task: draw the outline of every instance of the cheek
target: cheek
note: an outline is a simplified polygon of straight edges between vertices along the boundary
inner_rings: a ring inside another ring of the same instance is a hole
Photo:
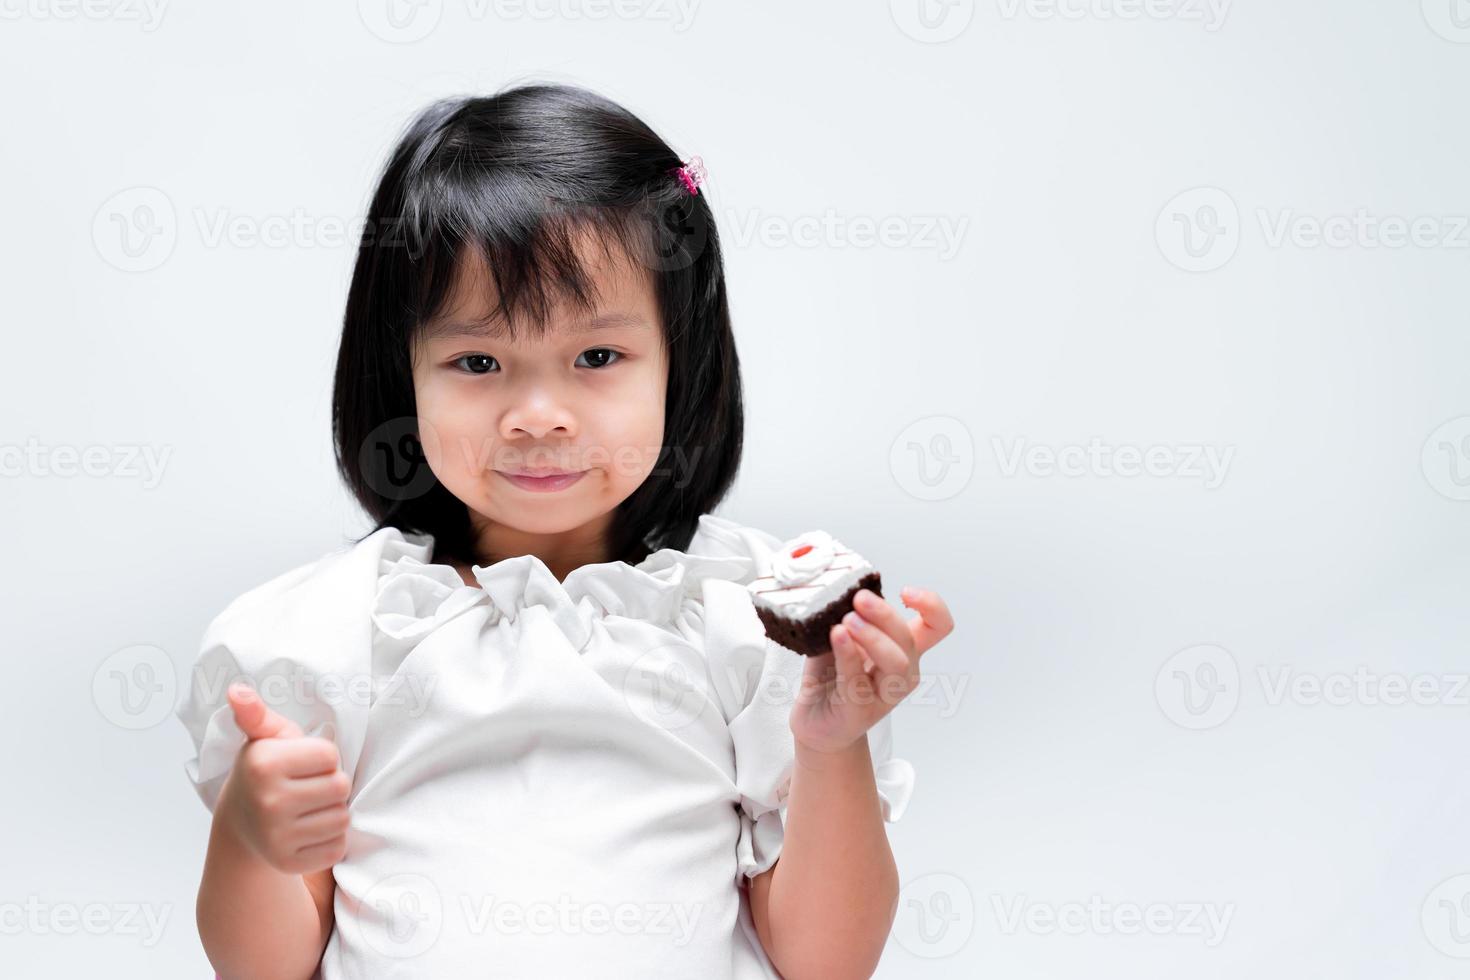
[[[644,372],[634,378],[630,372],[628,376],[599,389],[577,412],[581,430],[576,441],[584,452],[585,465],[601,471],[609,488],[623,488],[640,483],[652,469],[657,460],[663,435],[663,406],[662,391],[653,389]]]
[[[579,411],[584,433],[591,442],[611,448],[635,446],[641,448],[651,445],[656,448],[663,437],[664,419],[663,391],[641,381],[637,384],[621,385],[598,392],[596,398]]]
[[[484,405],[454,386],[429,382],[415,388],[420,435],[428,465],[447,484],[453,482],[456,475],[472,473],[485,468],[494,449],[488,419],[493,417],[485,412]]]
[[[663,433],[663,415],[661,403],[645,400],[624,402],[616,413],[606,413],[599,416],[597,444],[606,466],[610,484],[625,489],[637,486],[645,480],[656,464],[662,447]]]

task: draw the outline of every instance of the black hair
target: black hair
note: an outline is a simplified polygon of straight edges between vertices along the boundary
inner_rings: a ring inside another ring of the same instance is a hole
[[[539,334],[555,298],[586,309],[595,301],[589,276],[573,245],[577,232],[591,230],[606,250],[615,247],[646,265],[653,278],[668,360],[664,437],[652,474],[616,509],[608,542],[611,559],[636,563],[659,547],[686,548],[701,514],[713,509],[734,482],[744,437],[741,383],[715,223],[703,190],[692,194],[675,170],[684,162],[650,127],[622,106],[585,88],[558,84],[523,84],[493,94],[437,100],[413,118],[390,155],[371,200],[350,284],[332,394],[332,421],[337,470],[376,526],[434,535],[437,555],[482,565],[467,506],[446,489],[428,467],[418,438],[412,370],[412,348],[422,325],[442,311],[461,258],[482,257],[493,276],[508,329],[522,319]]]

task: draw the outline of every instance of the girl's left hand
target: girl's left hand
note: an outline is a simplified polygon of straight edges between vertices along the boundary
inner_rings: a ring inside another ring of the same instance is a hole
[[[881,597],[866,589],[856,593],[853,610],[831,632],[832,651],[808,659],[790,718],[791,729],[798,746],[828,753],[850,747],[919,684],[919,657],[953,630],[953,619],[944,601],[935,592],[906,586],[900,594],[905,605],[918,611],[918,619],[907,620]]]

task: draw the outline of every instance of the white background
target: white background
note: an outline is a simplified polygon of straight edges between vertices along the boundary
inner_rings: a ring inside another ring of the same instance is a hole
[[[1462,977],[1470,947],[1470,839],[1458,754],[1470,715],[1466,654],[1470,471],[1467,310],[1470,6],[1458,0],[1169,2],[965,0],[933,5],[745,2],[513,5],[429,0],[391,27],[385,0],[312,5],[0,1],[5,356],[0,358],[6,606],[0,968],[7,976],[207,977],[192,914],[209,821],[182,772],[190,742],[170,713],[206,622],[239,592],[338,546],[367,527],[334,475],[328,425],[330,378],[353,249],[349,233],[397,131],[430,98],[539,79],[587,84],[637,111],[682,154],[702,154],[723,240],[747,392],[749,436],[741,480],[722,513],[785,537],[820,526],[859,546],[881,569],[891,596],[905,583],[938,588],[959,625],[923,662],[928,685],[897,710],[896,749],[918,772],[912,806],[890,832],[906,888],[880,977]],[[1111,464],[1120,448],[1156,449],[1154,473],[1124,474]],[[1158,933],[1113,917],[1154,906]],[[56,472],[94,446],[94,475]],[[1208,450],[1229,463],[1211,474],[1190,459]],[[137,690],[124,701],[112,683],[121,665]],[[1218,933],[1192,907],[1230,917]]]

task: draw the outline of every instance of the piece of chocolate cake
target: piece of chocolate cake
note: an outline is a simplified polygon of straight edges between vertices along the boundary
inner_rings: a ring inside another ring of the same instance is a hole
[[[854,596],[861,589],[867,589],[881,596],[881,576],[869,562],[824,531],[810,531],[788,541],[770,559],[770,572],[748,583],[755,609],[770,639],[784,647],[802,655],[813,656],[830,652],[829,632],[852,607]]]

